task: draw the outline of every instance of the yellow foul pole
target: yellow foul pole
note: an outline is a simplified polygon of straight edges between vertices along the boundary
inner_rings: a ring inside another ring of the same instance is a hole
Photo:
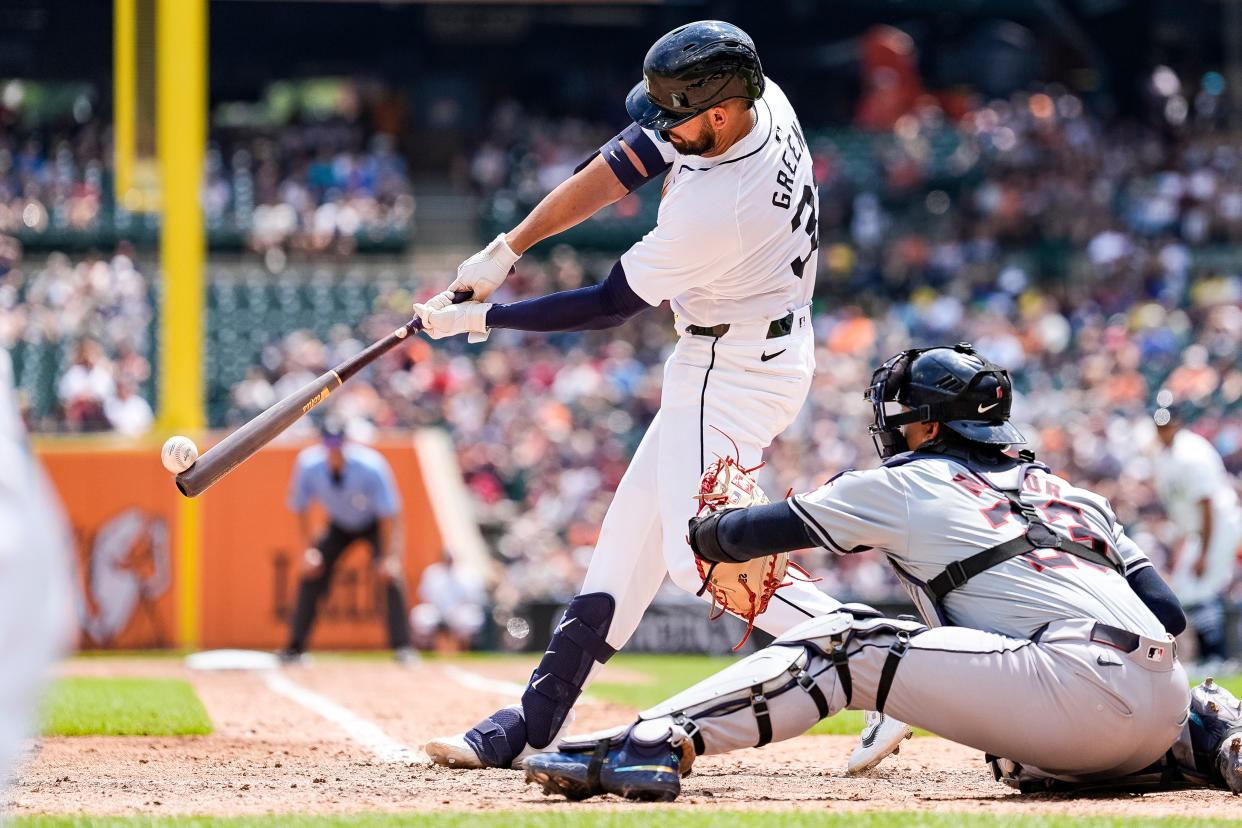
[[[163,290],[160,316],[159,421],[165,432],[199,436],[204,426],[203,350],[205,226],[199,197],[205,160],[207,103],[207,0],[159,0],[156,7],[157,55],[157,137],[161,190],[161,265]],[[176,597],[178,639],[182,647],[196,646],[200,631],[200,556],[199,503],[192,499],[182,499],[178,524]]]

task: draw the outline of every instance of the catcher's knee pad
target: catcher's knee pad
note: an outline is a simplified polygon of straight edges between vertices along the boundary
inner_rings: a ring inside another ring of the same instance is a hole
[[[615,609],[614,597],[606,593],[591,593],[577,596],[572,600],[556,629],[546,652],[532,675],[522,698],[528,743],[535,748],[545,748],[560,729],[568,713],[578,698],[594,663],[605,663],[617,651],[605,641]]]
[[[811,654],[806,646],[799,644],[771,646],[751,655],[709,678],[657,705],[640,713],[640,721],[664,720],[671,725],[680,727],[691,740],[696,754],[705,753],[705,745],[694,718],[728,715],[748,707],[752,709],[758,725],[759,739],[755,746],[761,746],[771,741],[774,733],[767,704],[768,700],[794,690],[807,693],[813,700],[822,719],[830,714],[829,702],[807,669]]]
[[[776,639],[774,645],[801,644],[810,648],[829,661],[835,669],[848,707],[852,700],[853,683],[849,667],[849,657],[859,650],[864,641],[874,644],[877,638],[887,640],[889,651],[876,688],[873,710],[881,713],[898,666],[908,650],[910,638],[929,629],[924,623],[910,619],[893,619],[882,616],[866,605],[844,605],[841,610],[822,617],[811,619],[789,630]]]

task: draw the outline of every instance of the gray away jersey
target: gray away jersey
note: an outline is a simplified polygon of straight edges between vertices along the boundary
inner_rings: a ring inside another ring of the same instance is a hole
[[[823,546],[841,555],[876,548],[888,556],[905,588],[927,622],[968,627],[1026,639],[1051,620],[1089,618],[1154,638],[1164,638],[1164,629],[1121,575],[1058,550],[1042,549],[1008,560],[978,575],[944,597],[942,619],[921,586],[951,564],[1025,533],[1026,527],[997,488],[1015,488],[1021,467],[981,474],[951,457],[933,456],[890,467],[844,473],[813,492],[793,497],[792,507]],[[1122,563],[1126,575],[1152,563],[1124,532],[1105,498],[1075,486],[1035,465],[1026,475],[1021,498],[1037,508],[1054,531],[1086,545],[1105,543],[1110,557]]]

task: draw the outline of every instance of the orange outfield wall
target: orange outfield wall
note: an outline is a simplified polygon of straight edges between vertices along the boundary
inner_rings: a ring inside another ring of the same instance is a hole
[[[147,648],[177,646],[175,619],[179,551],[175,546],[179,496],[168,473],[159,464],[158,447],[110,448],[64,448],[50,444],[39,453],[62,498],[77,541],[79,640],[84,649]],[[200,497],[201,582],[196,586],[201,610],[198,644],[205,648],[227,647],[274,648],[283,645],[297,585],[297,568],[302,551],[295,518],[285,506],[290,474],[300,445],[265,448]],[[336,569],[331,593],[322,605],[310,645],[323,648],[368,648],[385,646],[382,596],[364,546],[349,550]],[[390,462],[403,499],[406,593],[411,596],[421,571],[440,556],[441,540],[411,439],[385,440],[374,445]]]

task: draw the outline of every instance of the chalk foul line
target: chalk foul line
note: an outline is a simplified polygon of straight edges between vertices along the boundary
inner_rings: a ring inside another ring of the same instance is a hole
[[[423,751],[414,749],[392,738],[377,725],[332,700],[293,681],[279,671],[270,671],[265,674],[265,683],[270,690],[291,700],[339,727],[350,739],[368,750],[384,763],[407,764],[428,763],[429,759]]]

